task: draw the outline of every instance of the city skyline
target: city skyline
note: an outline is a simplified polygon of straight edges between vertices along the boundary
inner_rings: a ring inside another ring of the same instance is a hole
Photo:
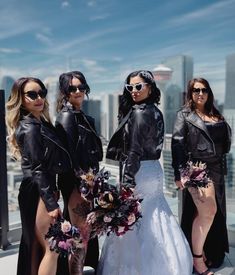
[[[84,72],[91,87],[93,95],[103,92],[113,92],[121,90],[124,80],[130,71],[142,68],[151,70],[168,57],[178,55],[188,55],[193,58],[194,66],[194,76],[202,76],[208,79],[219,102],[224,102],[225,80],[225,68],[226,56],[234,52],[235,39],[233,27],[235,23],[235,0],[214,1],[208,0],[204,1],[182,0],[173,6],[171,0],[163,1],[150,0],[146,2],[139,0],[132,1],[104,0],[56,1],[2,0],[0,6],[0,77],[7,75],[17,77],[30,74],[41,78],[54,77],[67,70],[80,70]]]

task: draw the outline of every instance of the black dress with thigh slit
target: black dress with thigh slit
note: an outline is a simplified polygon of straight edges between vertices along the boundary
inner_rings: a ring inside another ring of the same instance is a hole
[[[204,246],[204,251],[207,258],[208,262],[212,262],[214,267],[217,267],[221,265],[224,259],[225,253],[229,251],[228,236],[227,232],[226,219],[226,207],[225,184],[224,175],[226,172],[226,161],[224,158],[223,150],[224,142],[227,138],[226,135],[227,131],[226,129],[226,125],[224,121],[221,121],[216,123],[206,122],[205,121],[205,125],[215,146],[216,155],[207,159],[202,159],[207,165],[208,170],[208,174],[210,178],[213,182],[215,188],[215,192],[217,207],[217,211],[212,225],[207,236]],[[191,244],[191,239],[192,225],[194,218],[196,214],[196,208],[191,196],[187,189],[184,192],[183,206],[183,210],[181,224],[183,230],[190,244]],[[201,159],[193,159],[196,161]]]

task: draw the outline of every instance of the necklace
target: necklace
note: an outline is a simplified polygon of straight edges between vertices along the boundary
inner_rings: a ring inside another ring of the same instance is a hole
[[[204,121],[205,121],[206,114],[197,109],[195,110],[198,116]]]
[[[200,118],[205,122],[218,122],[218,119],[212,115],[209,115],[204,113],[197,109],[195,111]]]

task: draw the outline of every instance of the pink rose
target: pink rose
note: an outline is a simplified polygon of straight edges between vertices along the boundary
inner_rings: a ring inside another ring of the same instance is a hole
[[[128,217],[128,224],[129,226],[133,224],[136,220],[134,213],[131,213]]]
[[[119,236],[124,234],[125,232],[125,226],[118,226],[117,236],[118,235]]]
[[[108,223],[112,221],[112,218],[108,216],[104,216],[103,221],[106,223]]]
[[[65,220],[62,224],[61,222],[61,229],[63,233],[66,233],[70,231],[71,230],[71,226],[70,222],[66,221]]]

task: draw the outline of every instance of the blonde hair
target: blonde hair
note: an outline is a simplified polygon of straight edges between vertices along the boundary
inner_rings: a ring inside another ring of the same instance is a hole
[[[6,121],[8,136],[7,135],[7,140],[11,155],[14,159],[19,160],[21,157],[19,147],[16,140],[15,131],[19,124],[19,122],[23,114],[27,114],[27,115],[31,114],[27,111],[27,109],[23,107],[22,102],[22,97],[26,83],[31,82],[35,82],[39,84],[42,89],[46,89],[44,85],[40,79],[31,77],[22,77],[15,81],[12,87],[11,93],[9,98],[6,104]],[[44,119],[50,123],[51,123],[51,120],[49,114],[49,105],[47,100],[45,98],[45,103],[41,115]]]

